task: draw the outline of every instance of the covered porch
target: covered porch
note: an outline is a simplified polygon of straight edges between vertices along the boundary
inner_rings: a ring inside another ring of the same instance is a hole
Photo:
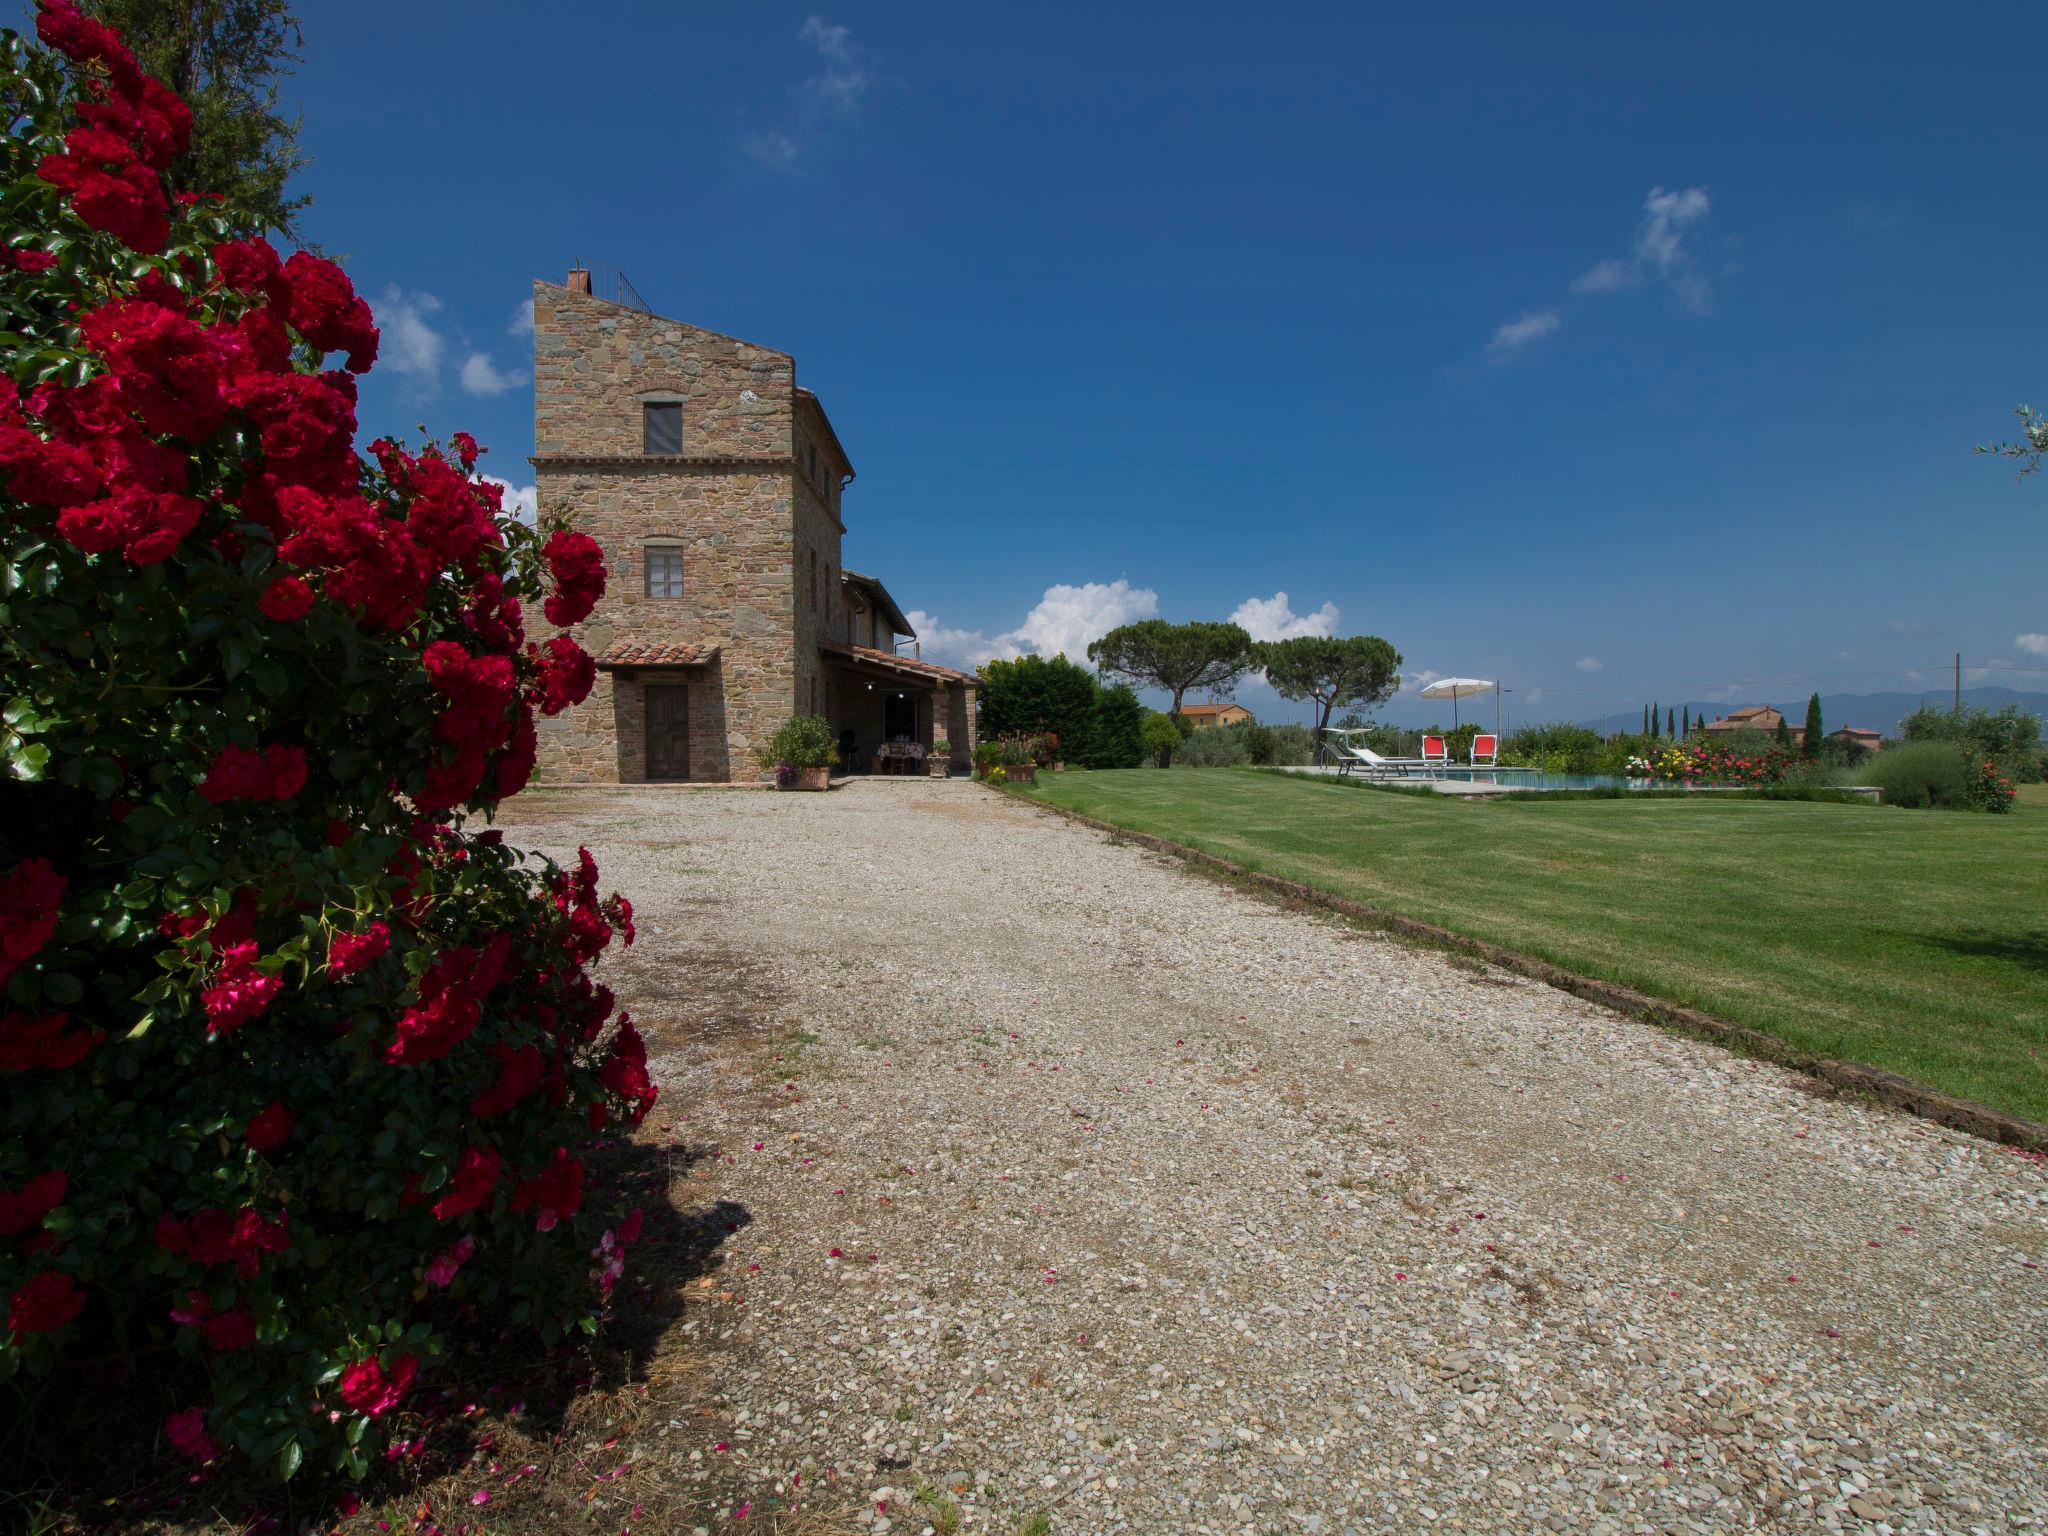
[[[827,718],[840,744],[843,773],[925,773],[936,742],[947,742],[950,769],[961,770],[971,766],[975,735],[975,695],[980,680],[968,673],[869,647],[829,643],[821,647],[827,699]]]

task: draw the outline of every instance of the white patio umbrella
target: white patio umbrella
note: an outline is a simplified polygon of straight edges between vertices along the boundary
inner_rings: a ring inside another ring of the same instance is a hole
[[[1423,688],[1419,696],[1426,699],[1449,699],[1453,701],[1454,711],[1454,729],[1457,724],[1457,700],[1464,697],[1497,691],[1498,684],[1494,681],[1459,677],[1437,679]]]

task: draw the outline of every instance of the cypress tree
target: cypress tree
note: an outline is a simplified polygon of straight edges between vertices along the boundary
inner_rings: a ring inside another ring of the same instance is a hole
[[[1641,732],[1646,738],[1649,734],[1649,719],[1648,706],[1647,703],[1644,707]]]
[[[1681,738],[1689,738],[1692,731],[1692,721],[1688,705],[1681,707]]]
[[[1810,695],[1806,716],[1801,754],[1810,760],[1819,756],[1823,732],[1823,722],[1820,702],[1817,692]]]
[[[1673,711],[1667,706],[1665,717],[1665,733],[1667,737],[1675,737],[1677,733]]]
[[[1782,748],[1789,749],[1792,745],[1792,740],[1788,723],[1781,714],[1776,730],[1776,745]]]

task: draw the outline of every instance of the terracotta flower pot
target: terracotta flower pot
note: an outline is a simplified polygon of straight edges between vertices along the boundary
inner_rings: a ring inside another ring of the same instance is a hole
[[[1035,764],[1026,763],[1007,766],[1006,776],[1010,783],[1027,783],[1034,782],[1037,769]]]
[[[831,771],[829,765],[798,769],[794,788],[799,790],[810,791],[822,791],[828,789]]]

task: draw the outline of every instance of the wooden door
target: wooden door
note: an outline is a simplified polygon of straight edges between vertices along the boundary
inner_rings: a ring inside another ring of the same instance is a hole
[[[646,778],[650,780],[687,780],[690,776],[689,768],[687,686],[672,684],[649,684],[644,687],[645,719]]]

